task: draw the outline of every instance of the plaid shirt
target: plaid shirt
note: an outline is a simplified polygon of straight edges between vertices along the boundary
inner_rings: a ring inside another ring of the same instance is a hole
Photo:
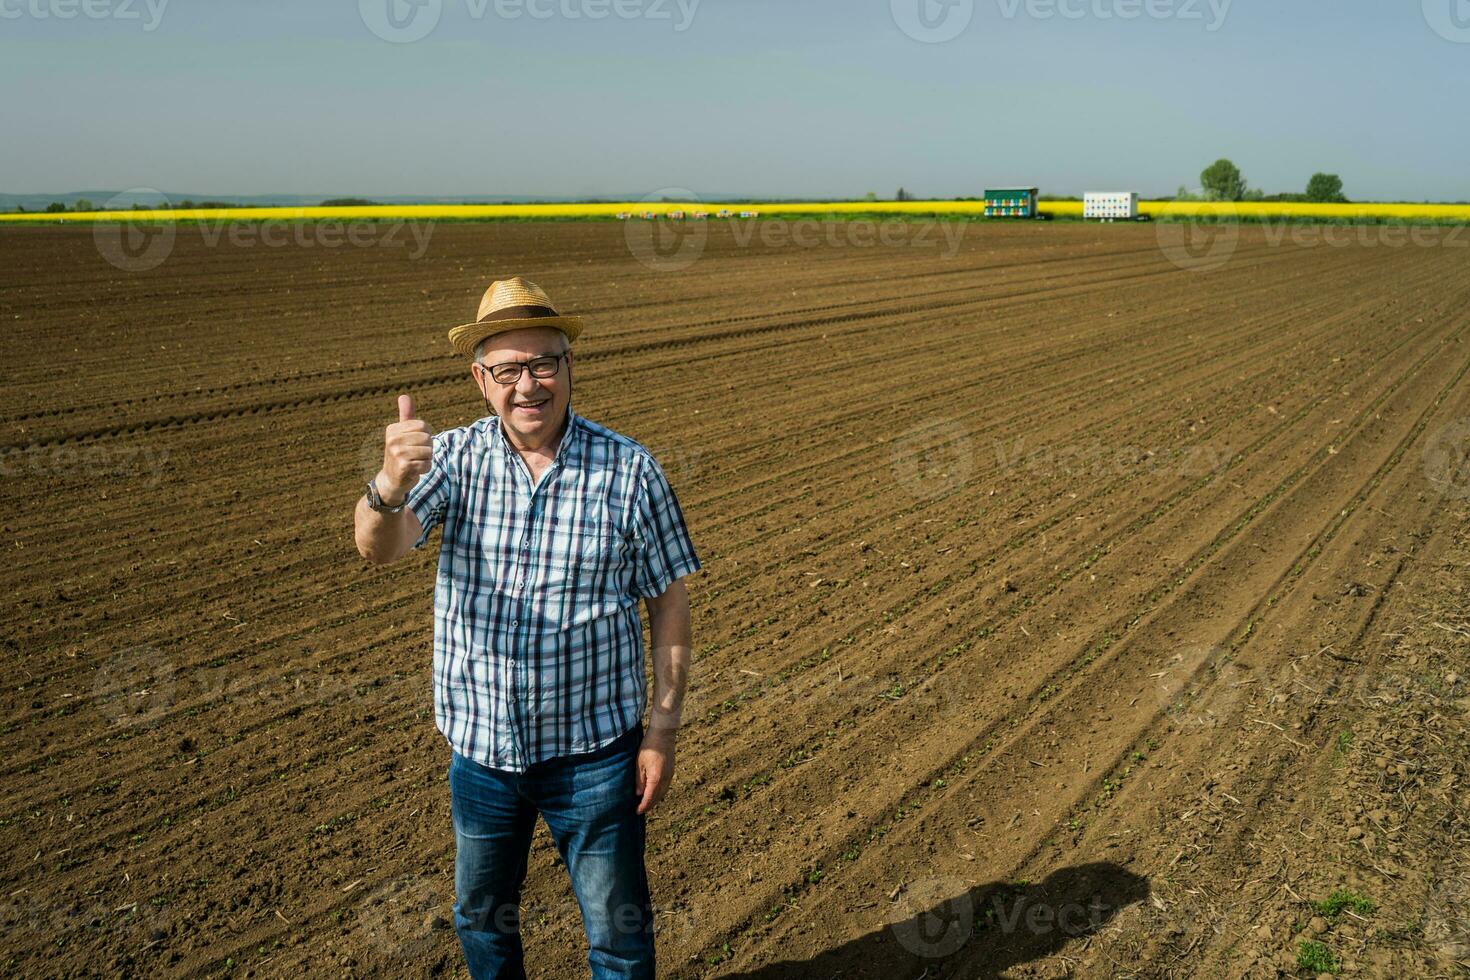
[[[676,498],[656,461],[641,444],[570,412],[556,457],[534,487],[527,467],[505,438],[494,416],[434,436],[432,465],[406,499],[425,530],[414,547],[422,547],[435,525],[444,524],[435,592],[434,696],[436,723],[456,752],[485,766],[517,772],[546,759],[600,749],[640,722],[646,703],[645,662],[638,599],[660,596],[672,582],[700,568]]]

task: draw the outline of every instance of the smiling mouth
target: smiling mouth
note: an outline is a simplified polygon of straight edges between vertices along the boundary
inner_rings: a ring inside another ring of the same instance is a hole
[[[535,402],[525,403],[517,403],[512,406],[519,410],[535,411],[541,409],[549,403],[549,398]]]

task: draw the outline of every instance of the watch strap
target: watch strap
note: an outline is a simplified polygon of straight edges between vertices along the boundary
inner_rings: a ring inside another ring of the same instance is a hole
[[[407,497],[397,505],[389,505],[385,503],[375,484],[375,480],[370,480],[367,486],[367,495],[370,508],[376,512],[393,514],[401,512],[407,506]]]

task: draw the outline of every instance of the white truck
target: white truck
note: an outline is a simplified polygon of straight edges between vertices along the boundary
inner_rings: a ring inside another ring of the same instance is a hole
[[[1085,220],[1095,219],[1107,221],[1120,220],[1139,220],[1138,196],[1137,192],[1086,192],[1084,196],[1083,216]]]

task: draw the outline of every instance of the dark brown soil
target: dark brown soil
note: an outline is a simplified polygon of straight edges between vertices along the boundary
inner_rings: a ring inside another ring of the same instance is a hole
[[[0,309],[9,339],[0,414],[4,647],[11,679],[1,700],[4,972],[30,976],[465,976],[450,918],[453,858],[444,745],[431,713],[433,547],[392,568],[369,567],[352,547],[351,512],[403,391],[436,428],[465,424],[484,410],[444,332],[468,316],[488,279],[524,273],[591,324],[576,354],[576,409],[649,445],[677,488],[706,569],[691,581],[697,657],[674,789],[649,823],[661,973],[673,977],[1263,977],[1313,975],[1298,958],[1323,953],[1348,976],[1460,976],[1470,959],[1465,805],[1470,484],[1470,268],[1457,248],[1300,247],[1245,227],[1233,258],[1212,271],[1177,268],[1150,228],[970,225],[954,254],[908,240],[871,246],[739,238],[719,223],[690,267],[666,272],[635,260],[619,224],[439,225],[421,259],[402,248],[240,247],[185,232],[161,267],[131,274],[102,261],[88,229],[8,229],[0,234]],[[564,873],[543,832],[534,851],[524,920],[533,977],[585,976],[583,939]]]

